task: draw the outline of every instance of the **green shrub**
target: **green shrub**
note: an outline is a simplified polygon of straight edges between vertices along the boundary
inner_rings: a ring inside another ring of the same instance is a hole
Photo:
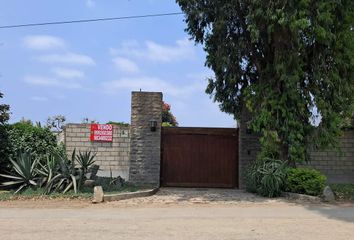
[[[10,162],[10,156],[12,152],[11,143],[10,143],[8,130],[9,126],[7,125],[1,125],[0,123],[0,172],[6,172],[10,170],[11,163]],[[1,178],[0,180],[1,182]]]
[[[252,192],[268,197],[274,197],[279,196],[284,187],[286,175],[286,165],[283,161],[267,158],[255,161],[250,167],[247,173],[246,178],[246,189],[251,192]]]
[[[317,196],[321,194],[325,186],[326,178],[325,176],[318,171],[314,169],[302,168],[291,168],[293,169],[289,169],[287,176],[286,183],[287,187],[287,191],[297,193],[310,195]]]
[[[172,127],[173,125],[171,123],[167,122],[162,122],[162,127]]]
[[[331,184],[330,186],[333,191],[335,195],[337,200],[348,201],[354,201],[354,184]]]
[[[39,126],[34,126],[29,122],[20,122],[9,126],[8,133],[8,139],[10,143],[11,149],[11,155],[14,156],[18,151],[24,152],[28,152],[36,159],[45,160],[48,155],[58,150],[57,141],[56,136],[47,128],[43,128]]]
[[[128,127],[131,125],[128,123],[122,122],[118,122],[110,121],[106,123],[108,124],[115,125],[123,127]]]

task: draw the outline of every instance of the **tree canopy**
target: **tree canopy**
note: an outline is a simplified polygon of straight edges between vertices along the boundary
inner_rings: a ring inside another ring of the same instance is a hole
[[[51,130],[58,131],[62,131],[64,128],[66,119],[65,116],[61,115],[55,115],[51,117],[48,117],[47,121],[46,126],[47,127]]]
[[[10,117],[10,113],[9,112],[10,108],[9,105],[5,104],[0,104],[0,171],[4,170],[2,169],[7,169],[8,161],[9,156],[11,152],[9,141],[9,139],[8,128],[7,123]],[[3,98],[3,95],[0,91],[0,99]]]
[[[0,124],[4,124],[9,120],[10,116],[10,106],[6,104],[0,104]],[[0,92],[0,99],[3,98],[3,93]]]
[[[172,114],[171,110],[171,106],[168,104],[164,102],[163,101],[162,112],[162,122],[164,126],[178,126],[178,122],[176,121],[176,117]]]
[[[234,115],[236,119],[240,117],[241,112],[245,107],[252,113],[251,128],[261,134],[262,153],[294,162],[306,160],[309,143],[316,147],[327,146],[335,143],[335,139],[339,134],[344,121],[353,113],[354,83],[353,67],[354,63],[353,12],[354,0],[286,0],[177,0],[186,17],[187,31],[195,42],[203,45],[207,54],[206,65],[214,71],[215,77],[209,80],[206,92],[212,95],[215,101],[219,102],[221,110]]]

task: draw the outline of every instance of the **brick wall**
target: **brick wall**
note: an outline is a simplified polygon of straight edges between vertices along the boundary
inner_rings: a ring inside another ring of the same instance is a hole
[[[110,176],[110,170],[115,178],[118,175],[128,180],[129,174],[130,135],[130,128],[113,125],[113,142],[90,142],[90,124],[67,124],[64,131],[65,137],[65,142],[67,153],[70,157],[73,150],[76,149],[76,152],[81,151],[88,151],[90,150],[97,153],[95,160],[96,160],[96,164],[100,166],[100,170],[98,175],[105,176]]]
[[[333,183],[354,183],[354,130],[348,130],[343,135],[340,140],[341,151],[339,152],[335,150],[328,150],[313,152],[311,154],[311,161],[307,166],[312,167],[320,171],[327,176],[328,182]]]
[[[132,95],[131,122],[131,141],[130,164],[129,178],[132,183],[143,186],[152,186],[157,187],[160,183],[160,157],[161,133],[162,111],[162,93],[158,92],[133,92]],[[151,119],[157,122],[157,131],[151,132],[149,123]]]

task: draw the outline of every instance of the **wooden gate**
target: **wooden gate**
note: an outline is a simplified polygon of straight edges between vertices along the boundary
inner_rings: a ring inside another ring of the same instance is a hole
[[[196,187],[222,187],[227,188],[238,187],[238,129],[232,128],[192,128],[164,127],[162,130],[162,138],[161,147],[162,153],[161,166],[161,186],[167,186]]]

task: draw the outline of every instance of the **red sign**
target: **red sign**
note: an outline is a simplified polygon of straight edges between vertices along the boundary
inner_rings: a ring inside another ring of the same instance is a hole
[[[108,142],[112,142],[113,136],[113,126],[109,124],[91,124],[91,128],[90,139],[92,141],[99,141]]]

